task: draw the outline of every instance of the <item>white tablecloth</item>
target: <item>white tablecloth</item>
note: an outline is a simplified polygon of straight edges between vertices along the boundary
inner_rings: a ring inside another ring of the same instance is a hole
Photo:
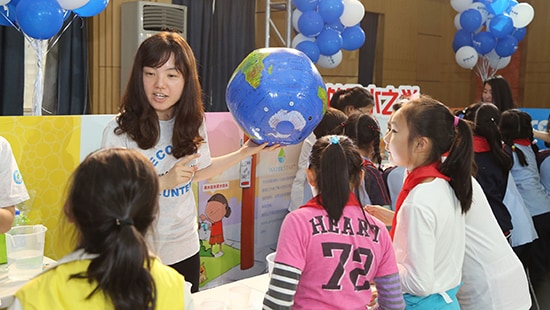
[[[224,303],[225,309],[232,310],[255,310],[262,309],[263,300],[264,296],[267,291],[270,279],[268,273],[244,279],[209,289],[192,294],[194,303],[196,309],[206,310],[204,305],[216,303]],[[244,286],[250,288],[250,294],[247,308],[239,309],[235,309],[231,307],[232,296],[231,295],[230,289],[239,286]]]

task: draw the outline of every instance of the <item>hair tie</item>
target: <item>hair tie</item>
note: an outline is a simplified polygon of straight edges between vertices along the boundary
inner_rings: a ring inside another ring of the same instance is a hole
[[[455,116],[454,115],[454,119],[453,126],[456,127],[458,126],[460,119],[459,117]]]
[[[134,225],[133,220],[128,218],[126,219],[120,219],[116,218],[115,220],[116,226],[121,226],[130,225]]]
[[[339,144],[339,140],[338,136],[334,135],[333,135],[329,137],[329,142],[332,144]]]

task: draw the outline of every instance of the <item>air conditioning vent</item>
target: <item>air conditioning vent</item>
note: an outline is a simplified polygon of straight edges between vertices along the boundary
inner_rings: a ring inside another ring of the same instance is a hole
[[[186,33],[185,25],[181,21],[186,19],[186,9],[181,9],[177,8],[154,5],[145,5],[143,8],[143,29],[150,31],[160,31],[168,29],[172,31],[176,31],[180,33]]]

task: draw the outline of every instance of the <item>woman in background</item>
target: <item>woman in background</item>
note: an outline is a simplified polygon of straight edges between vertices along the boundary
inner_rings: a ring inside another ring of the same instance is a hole
[[[482,102],[487,103],[492,103],[502,112],[516,107],[513,98],[512,92],[509,84],[501,75],[496,75],[485,80],[483,84],[482,98]]]
[[[76,226],[78,243],[75,251],[60,260],[56,264],[26,284],[15,294],[16,299],[10,309],[105,309],[112,308],[116,310],[155,309],[192,309],[192,302],[189,287],[182,276],[171,268],[164,265],[149,251],[144,237],[158,214],[158,177],[152,164],[142,155],[136,151],[125,149],[107,149],[90,154],[79,166],[73,174],[64,208],[64,217]]]

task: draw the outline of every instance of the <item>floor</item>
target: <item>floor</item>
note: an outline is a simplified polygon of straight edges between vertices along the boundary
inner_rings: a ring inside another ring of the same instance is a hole
[[[531,297],[533,301],[532,304],[531,310],[550,310],[550,274],[549,274],[541,287],[537,290],[536,295],[537,303],[533,298],[533,293]]]

